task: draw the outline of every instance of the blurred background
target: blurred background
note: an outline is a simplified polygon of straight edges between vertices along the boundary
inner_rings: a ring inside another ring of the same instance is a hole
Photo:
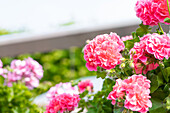
[[[135,14],[134,7],[137,0],[1,0],[0,9],[0,15],[1,13],[0,22],[0,56],[4,65],[9,65],[13,59],[23,59],[29,57],[29,56],[36,60],[43,66],[44,70],[44,76],[41,80],[41,82],[46,81],[50,81],[54,83],[65,82],[77,79],[81,77],[90,76],[95,75],[95,72],[89,72],[85,66],[85,61],[83,57],[82,49],[87,39],[93,39],[97,35],[106,33],[115,32],[119,35],[122,36],[130,35],[133,30],[134,32],[140,22]]]

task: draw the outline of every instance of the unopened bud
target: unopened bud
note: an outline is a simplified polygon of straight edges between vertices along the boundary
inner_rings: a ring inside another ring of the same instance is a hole
[[[90,40],[86,40],[87,45],[89,42],[90,44]]]
[[[125,62],[127,60],[123,57],[119,60],[121,60],[121,62]]]
[[[110,73],[115,73],[116,72],[115,69],[111,69],[109,70],[105,70]]]
[[[130,62],[129,65],[131,68],[134,68],[134,63],[132,62]]]
[[[165,67],[162,61],[159,61],[159,65],[164,68]]]
[[[125,63],[122,63],[120,66],[120,68],[125,68]]]

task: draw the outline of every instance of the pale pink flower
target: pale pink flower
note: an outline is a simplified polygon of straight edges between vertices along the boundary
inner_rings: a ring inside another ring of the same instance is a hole
[[[137,17],[138,17],[142,20],[144,25],[149,25],[153,26],[154,25],[158,25],[159,21],[160,22],[164,23],[164,21],[165,18],[169,17],[169,14],[168,9],[166,4],[166,0],[138,0],[136,4],[135,9]],[[165,24],[169,24],[167,23],[165,23]]]
[[[5,69],[3,69],[3,64],[0,58],[0,75],[1,75],[5,78],[7,78],[7,74],[6,76],[7,70]]]
[[[109,34],[99,35],[88,43],[84,48],[84,57],[86,61],[87,61],[86,66],[90,71],[97,71],[97,66],[101,67],[105,69],[111,69],[115,67],[116,65],[120,64],[120,59],[122,58],[122,54],[121,56],[120,51],[124,49],[125,46],[124,45],[123,41],[121,41],[120,37],[115,33],[111,33]]]
[[[53,98],[52,99],[49,104],[49,105],[46,106],[46,112],[44,113],[58,113],[56,112],[60,111],[60,113],[62,113],[66,111],[72,111],[76,108],[74,107],[78,107],[78,104],[80,100],[79,95],[75,94],[72,95],[65,93],[61,94],[60,94]]]
[[[43,76],[43,69],[41,65],[36,61],[31,58],[28,58],[22,61],[20,60],[14,60],[11,62],[11,66],[9,67],[13,70],[12,72],[8,71],[6,72],[7,78],[5,81],[5,84],[9,86],[12,86],[12,83],[15,82],[20,81],[24,83],[25,83],[25,84],[29,89],[33,89],[34,87],[38,87],[39,83],[39,81]]]
[[[78,83],[78,86],[80,93],[83,93],[86,89],[91,92],[93,91],[93,83],[89,80],[84,80],[86,81],[82,81]]]
[[[57,84],[53,87],[51,87],[49,91],[48,91],[46,96],[50,99],[60,94],[67,93],[72,95],[75,94],[79,94],[78,88],[76,87],[72,87],[71,83],[70,82],[64,83],[60,82],[62,83]]]
[[[121,37],[121,40],[124,41],[130,40],[134,38],[132,37],[134,36],[131,35],[127,36]]]
[[[4,67],[3,66],[3,64],[0,58],[0,68]]]

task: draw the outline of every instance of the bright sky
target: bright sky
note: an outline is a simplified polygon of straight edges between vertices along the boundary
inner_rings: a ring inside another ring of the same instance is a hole
[[[32,32],[46,32],[52,30],[60,29],[61,27],[58,25],[73,21],[75,23],[74,27],[82,26],[86,27],[87,26],[91,26],[109,24],[114,24],[114,22],[122,24],[120,23],[123,21],[139,21],[135,14],[134,8],[136,1],[137,0],[0,0],[0,27],[14,30],[24,28],[31,31]]]

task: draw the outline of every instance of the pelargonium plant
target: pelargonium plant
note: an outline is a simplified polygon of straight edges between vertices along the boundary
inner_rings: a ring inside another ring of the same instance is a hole
[[[39,85],[39,81],[43,76],[43,70],[41,65],[36,61],[31,58],[27,58],[27,59],[20,61],[22,60],[14,60],[12,61],[10,66],[3,66],[3,64],[1,60],[0,61],[0,103],[0,112],[3,113],[27,113],[25,112],[31,113],[35,113],[42,112],[44,108],[42,108],[38,107],[34,102],[33,104],[33,100],[35,96],[32,89],[38,86]]]
[[[145,112],[154,113],[167,113],[170,109],[170,44],[170,36],[165,32],[161,26],[161,24],[170,25],[170,15],[169,0],[138,0],[135,6],[136,16],[140,18],[142,22],[136,30],[132,35],[120,37],[118,34],[114,33],[98,35],[93,39],[88,41],[84,48],[84,59],[87,61],[86,66],[89,71],[97,71],[97,77],[104,79],[103,88],[95,94],[91,93],[86,93],[86,95],[79,93],[80,97],[87,97],[88,99],[81,98],[79,104],[79,108],[83,108],[80,112],[85,108],[87,109],[88,113],[130,113],[134,112],[147,113]],[[151,28],[154,26],[159,26],[156,30]]]
[[[78,82],[78,87],[74,86],[72,86],[71,82],[63,83],[56,84],[53,88],[52,86],[49,91],[48,91],[46,95],[49,100],[49,104],[46,107],[46,112],[44,113],[54,113],[61,112],[59,113],[67,112],[65,113],[69,112],[74,111],[77,106],[78,108],[78,104],[81,99],[82,95],[78,95],[84,93],[84,91],[86,95],[88,92],[92,92],[93,90],[93,85],[91,81],[89,80],[87,80],[85,81]]]
[[[83,49],[84,53],[84,58],[86,61],[86,66],[89,71],[97,71],[97,77],[104,79],[103,86],[101,90],[94,94],[92,91],[93,86],[90,81],[78,82],[79,92],[78,94],[69,94],[69,91],[65,90],[66,92],[59,94],[60,85],[55,86],[50,89],[47,95],[53,95],[51,100],[49,104],[46,109],[48,113],[66,112],[70,112],[75,109],[73,108],[78,106],[82,110],[78,111],[81,112],[86,108],[88,113],[131,113],[135,112],[146,113],[165,113],[169,112],[170,108],[170,41],[170,36],[163,31],[161,24],[170,25],[170,15],[169,0],[138,0],[135,6],[136,16],[140,18],[142,22],[136,30],[136,32],[132,32],[132,35],[120,37],[119,35],[115,33],[97,35],[94,39],[86,41],[87,43]],[[159,26],[156,30],[151,28],[154,26]],[[68,104],[71,102],[70,107]],[[70,85],[69,87],[73,89]]]
[[[30,89],[34,89],[32,88],[38,87],[39,83],[39,81],[43,76],[43,69],[41,65],[36,61],[29,57],[29,58],[26,59],[22,61],[20,60],[14,60],[12,61],[10,66],[6,67],[3,68],[3,64],[0,60],[0,76],[1,74],[4,78],[5,79],[4,84],[10,87],[12,86],[12,83],[19,82],[23,83]]]

